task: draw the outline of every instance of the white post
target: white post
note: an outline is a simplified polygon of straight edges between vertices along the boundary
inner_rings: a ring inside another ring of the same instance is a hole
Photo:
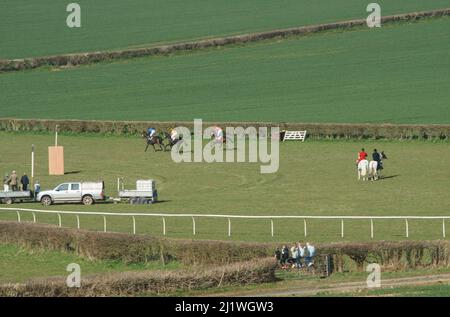
[[[34,155],[35,147],[33,143],[32,147],[31,158],[31,185],[35,184],[34,183]],[[33,189],[32,187],[31,190]]]
[[[344,238],[344,221],[345,220],[341,219],[341,238]]]
[[[57,216],[58,214],[59,227],[62,227],[62,223],[61,216],[58,212]]]
[[[77,229],[80,229],[80,224],[79,215],[76,215],[77,221]]]
[[[16,214],[17,212],[18,221],[20,224],[21,220],[20,213],[17,209]]]
[[[405,218],[406,232],[406,238],[409,238],[409,227],[408,220],[409,219]]]
[[[442,228],[443,238],[447,237],[446,236],[445,225],[445,219],[443,219],[442,222]]]
[[[162,217],[163,223],[163,235],[166,235],[166,224],[165,219],[166,218]]]
[[[120,178],[117,178],[117,191],[119,194],[120,190]]]
[[[228,236],[231,236],[231,221],[229,217],[228,220]]]
[[[374,235],[374,229],[373,220],[371,217],[370,221],[371,225],[371,239],[373,239]]]
[[[36,223],[36,217],[35,212],[32,212],[33,218],[33,222]]]
[[[274,234],[274,226],[273,219],[271,219],[271,235],[273,238]]]
[[[58,125],[56,125],[55,130],[55,146],[57,146],[58,142]]]
[[[306,219],[304,219],[304,235],[306,238],[307,234],[307,226]]]
[[[135,216],[132,216],[133,220],[133,234],[136,234],[136,225]]]
[[[196,218],[192,217],[193,227],[193,234],[195,237],[196,233],[196,226],[195,219]]]
[[[107,232],[107,227],[106,216],[103,216],[104,228],[104,232]]]

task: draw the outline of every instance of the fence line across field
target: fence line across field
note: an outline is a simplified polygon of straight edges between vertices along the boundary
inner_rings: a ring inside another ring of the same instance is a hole
[[[405,221],[405,236],[409,239],[409,224],[408,220],[442,220],[442,237],[445,238],[446,234],[445,220],[450,218],[450,216],[311,216],[303,215],[299,216],[293,215],[262,216],[238,215],[204,214],[181,214],[159,213],[124,213],[102,212],[69,211],[49,210],[29,209],[19,208],[0,208],[0,211],[9,212],[16,212],[18,222],[22,221],[21,216],[21,212],[28,212],[32,214],[33,222],[36,223],[37,221],[36,213],[56,214],[58,218],[58,225],[62,228],[62,222],[61,215],[75,215],[77,220],[77,228],[80,229],[80,216],[103,216],[103,231],[107,233],[107,220],[106,216],[113,216],[130,217],[133,222],[132,232],[136,235],[136,217],[158,217],[162,219],[162,227],[163,235],[166,235],[166,218],[170,217],[187,218],[191,218],[192,222],[192,234],[196,236],[196,218],[222,218],[228,220],[228,236],[231,236],[232,232],[231,219],[265,219],[270,220],[270,233],[273,238],[274,234],[274,219],[303,219],[304,225],[304,236],[307,237],[307,219],[340,220],[341,224],[341,237],[344,238],[344,220],[370,220],[370,237],[374,238],[374,220],[388,220],[399,219]]]

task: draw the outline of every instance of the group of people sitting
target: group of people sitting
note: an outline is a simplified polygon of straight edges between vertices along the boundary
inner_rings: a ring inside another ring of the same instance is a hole
[[[27,191],[30,183],[30,181],[26,173],[25,172],[19,181],[19,177],[16,172],[17,171],[11,171],[13,172],[9,175],[8,173],[4,175],[3,182],[4,190],[5,192],[12,191],[17,191],[21,190],[23,191]]]
[[[314,258],[316,254],[316,251],[314,246],[308,242],[304,245],[300,242],[296,242],[298,243],[293,244],[289,250],[288,245],[283,245],[281,249],[277,248],[275,251],[275,257],[282,269],[295,268],[300,269],[304,267],[311,267],[314,263]]]

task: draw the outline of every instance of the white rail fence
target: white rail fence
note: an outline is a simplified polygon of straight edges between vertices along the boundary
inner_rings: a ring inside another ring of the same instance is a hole
[[[167,232],[166,223],[166,218],[174,217],[183,218],[191,218],[192,222],[192,234],[196,236],[196,218],[220,218],[228,220],[228,236],[232,236],[232,219],[265,219],[270,221],[270,235],[274,237],[274,219],[298,219],[303,220],[304,230],[304,237],[308,236],[307,220],[317,219],[328,220],[340,220],[341,228],[341,237],[344,238],[344,220],[366,220],[370,222],[370,237],[374,239],[374,220],[403,220],[405,223],[405,237],[409,239],[409,220],[442,220],[442,237],[446,238],[446,226],[445,222],[450,216],[293,216],[260,216],[238,215],[195,214],[176,214],[154,213],[123,213],[101,212],[68,211],[46,210],[15,208],[0,208],[0,212],[15,212],[17,215],[17,221],[22,222],[21,213],[31,213],[34,223],[37,222],[36,214],[53,214],[57,215],[59,227],[62,227],[62,222],[61,215],[72,215],[76,216],[77,228],[80,229],[80,216],[103,216],[103,231],[107,232],[107,217],[130,217],[132,220],[132,232],[136,235],[136,218],[141,217],[159,217],[162,221],[162,232],[165,236]]]

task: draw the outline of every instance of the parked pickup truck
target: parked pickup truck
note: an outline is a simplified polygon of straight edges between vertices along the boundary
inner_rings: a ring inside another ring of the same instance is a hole
[[[56,188],[52,190],[42,191],[38,193],[36,200],[41,202],[45,207],[54,203],[82,203],[85,205],[90,205],[97,201],[105,199],[104,190],[104,181],[98,182],[69,182],[60,184]]]

